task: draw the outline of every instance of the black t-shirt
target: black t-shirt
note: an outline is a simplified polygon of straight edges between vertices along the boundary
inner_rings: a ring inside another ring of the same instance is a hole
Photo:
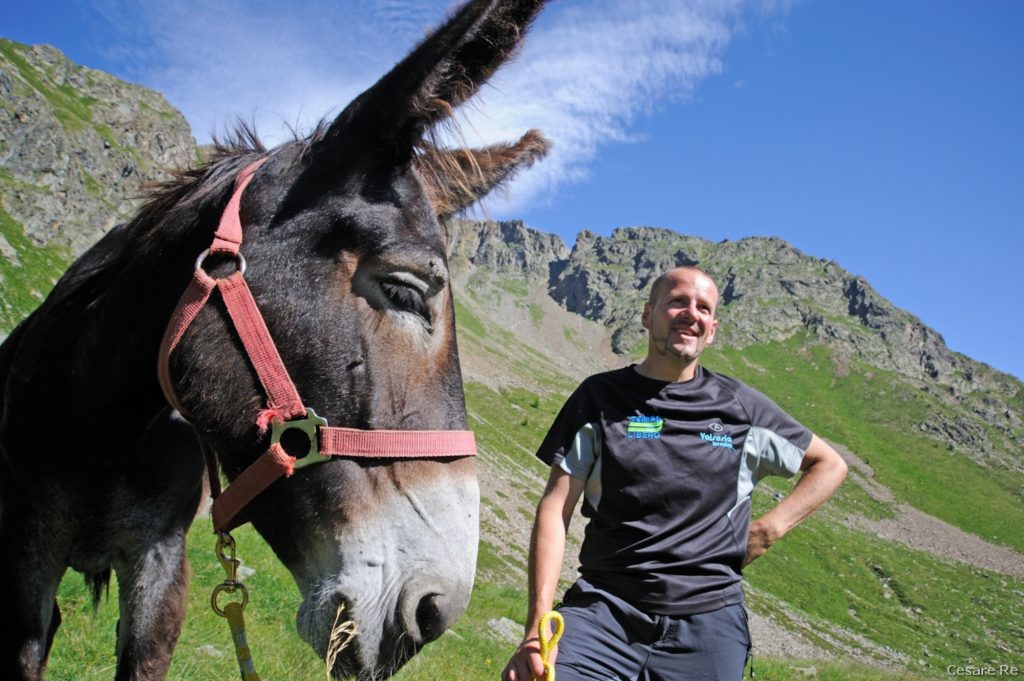
[[[750,494],[757,481],[767,475],[791,476],[797,472],[813,435],[765,396],[737,380],[698,367],[694,379],[673,384],[645,378],[633,366],[588,377],[566,402],[537,452],[540,459],[586,481],[582,514],[589,519],[580,556],[580,573],[589,583],[617,595],[647,613],[677,616],[709,611],[742,602],[741,571],[751,513]]]

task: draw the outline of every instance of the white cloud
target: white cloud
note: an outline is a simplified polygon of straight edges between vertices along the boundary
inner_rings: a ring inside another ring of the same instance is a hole
[[[130,4],[112,0],[100,9],[120,35],[111,51],[127,75],[161,91],[185,113],[199,141],[206,141],[210,132],[225,130],[239,116],[254,119],[268,143],[287,137],[286,123],[306,130],[327,112],[336,112],[401,58],[450,9],[448,0],[354,0],[337,4],[323,0],[303,0],[287,6],[267,1],[226,0],[202,4],[184,0]],[[507,197],[490,203],[491,212],[505,213],[527,200],[545,200],[560,186],[586,179],[589,166],[606,143],[635,141],[630,124],[669,101],[690,97],[703,78],[722,72],[722,54],[748,5],[741,0],[563,0],[551,4],[536,24],[518,60],[498,73],[466,115],[463,130],[471,144],[511,140],[529,128],[541,128],[554,144],[553,152],[543,163],[518,178]]]
[[[553,142],[553,153],[541,164],[518,179],[506,198],[489,204],[493,213],[513,212],[523,201],[545,200],[558,186],[586,179],[590,165],[604,144],[636,140],[630,124],[667,101],[690,97],[701,80],[722,70],[720,56],[730,37],[729,23],[739,3],[686,3],[670,0],[636,0],[628,3],[594,0],[567,4],[549,21],[539,21],[519,60],[495,76],[493,87],[483,90],[481,113],[470,119],[482,142],[512,138],[531,126],[542,129]]]

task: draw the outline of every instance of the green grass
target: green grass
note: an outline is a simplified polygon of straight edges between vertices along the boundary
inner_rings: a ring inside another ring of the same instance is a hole
[[[896,514],[891,504],[872,498],[858,481],[864,478],[855,470],[851,470],[845,482],[833,498],[829,502],[832,507],[845,513],[857,514],[872,520],[878,520],[894,518]]]
[[[300,601],[299,593],[289,573],[275,558],[269,548],[249,526],[233,532],[238,545],[238,555],[245,565],[257,571],[245,580],[251,599],[245,611],[246,627],[257,670],[264,679],[297,680],[323,678],[323,663],[295,632],[294,615]],[[213,554],[214,541],[208,520],[199,519],[190,531],[188,553],[193,572],[189,590],[186,620],[167,679],[173,680],[238,679],[237,665],[226,620],[214,614],[209,605],[210,591],[225,575]],[[61,605],[64,621],[56,636],[47,678],[80,681],[112,679],[115,663],[115,629],[117,618],[117,580],[112,583],[109,597],[92,617],[89,599],[80,575],[69,573],[62,582],[58,598]]]
[[[1024,635],[1017,594],[1024,593],[1024,580],[957,564],[942,562],[933,556],[844,527],[820,516],[813,517],[774,546],[765,557],[748,567],[745,576],[756,595],[751,599],[754,609],[772,612],[772,603],[756,597],[757,592],[767,593],[807,619],[800,627],[804,636],[827,650],[835,648],[822,633],[834,628],[833,637],[849,641],[852,633],[906,655],[912,667],[930,675],[940,675],[947,665],[980,664],[1013,662],[1012,652]],[[755,516],[774,503],[764,495],[755,494]]]
[[[475,429],[478,445],[487,450],[501,452],[522,465],[537,465],[533,454],[561,407],[561,402],[556,398],[542,397],[538,394],[522,388],[503,388],[497,391],[476,382],[470,382],[465,385],[467,403],[470,414],[471,428]]]
[[[455,316],[458,324],[457,328],[459,335],[470,334],[480,337],[486,336],[487,332],[482,321],[471,310],[458,300],[456,299],[454,303]]]
[[[156,113],[160,117],[166,120],[174,120],[178,118],[178,115],[174,112],[163,109],[157,109],[144,102],[139,103],[140,108]]]
[[[892,505],[872,498],[853,478],[860,475],[855,471],[826,509],[777,545],[765,559],[750,568],[748,575],[755,594],[750,601],[758,611],[776,613],[820,647],[840,657],[837,661],[819,664],[768,659],[758,666],[759,678],[904,679],[944,676],[945,665],[1013,661],[1007,653],[1024,634],[1024,625],[1015,606],[1024,590],[1022,580],[941,561],[933,556],[869,536],[844,526],[847,513],[877,519],[894,517]],[[920,405],[921,392],[878,370],[870,380],[852,371],[848,377],[833,377],[831,358],[823,347],[808,352],[782,344],[718,356],[716,363],[758,385],[818,431],[866,456],[881,482],[897,488],[896,498],[921,503],[911,486],[894,483],[893,478],[919,479],[918,495],[950,475],[967,477],[982,490],[992,487],[986,470],[961,456],[951,456],[940,443],[925,443],[942,460],[917,459],[913,448],[900,450],[919,440],[914,432],[901,441],[902,421],[922,418],[942,405],[929,401]],[[467,385],[467,403],[481,418],[474,426],[482,444],[526,465],[567,392],[547,394],[496,390],[477,384]],[[909,671],[891,672],[849,663],[835,641],[850,647],[890,648],[905,659]],[[758,493],[758,514],[773,503],[766,490],[788,491],[792,483],[776,479]],[[495,572],[507,566],[503,556],[484,552],[480,569]],[[525,407],[532,394],[540,398],[539,426]],[[770,593],[772,602],[757,598],[757,592]],[[983,504],[983,494],[967,503]],[[829,638],[814,629],[818,626],[831,633]],[[868,450],[853,434],[874,446]],[[884,383],[884,402],[876,393]],[[888,408],[872,416],[880,403]],[[997,503],[1009,500],[996,494]]]
[[[544,313],[539,305],[531,303],[527,307],[530,315],[531,323],[534,328],[538,329],[542,328],[544,319]]]
[[[494,680],[498,678],[516,644],[497,637],[492,631],[490,621],[504,618],[521,624],[526,616],[526,593],[517,589],[478,582],[475,586],[472,599],[465,615],[437,641],[429,645],[393,678],[399,681],[435,681],[441,679],[456,681]]]
[[[529,288],[528,283],[524,280],[505,277],[495,279],[494,283],[495,287],[516,297],[523,298],[529,296]]]
[[[926,677],[911,672],[884,670],[846,661],[838,661],[802,660],[798,662],[765,658],[755,658],[754,663],[756,674],[755,678],[759,681],[792,681],[796,680],[819,681],[916,681]]]
[[[792,623],[807,639],[840,658],[826,662],[756,659],[758,679],[781,680],[809,678],[848,681],[942,678],[947,664],[1014,663],[1010,652],[1024,636],[1015,593],[1024,593],[1023,581],[946,562],[845,527],[835,519],[847,511],[865,509],[882,515],[889,510],[848,483],[829,511],[814,516],[747,570],[752,609]],[[423,650],[396,678],[402,681],[445,679],[495,679],[515,644],[492,633],[491,622],[502,618],[522,623],[526,604],[523,560],[524,546],[512,555],[483,543],[479,554],[477,582],[468,612],[449,632]],[[248,581],[253,599],[246,616],[256,665],[264,679],[322,679],[322,664],[294,632],[293,620],[299,597],[291,578],[249,527],[238,530],[239,556],[257,572]],[[536,465],[531,454],[560,406],[565,393],[513,388],[498,390],[472,383],[467,385],[467,402],[482,451],[498,451],[525,465]],[[220,580],[221,569],[213,560],[207,522],[201,520],[191,534],[190,558],[195,572],[190,593],[188,618],[169,678],[184,680],[236,677],[226,623],[208,611],[208,590]],[[61,588],[66,623],[58,636],[51,679],[108,679],[112,671],[115,605],[106,602],[92,621],[80,578],[70,575]],[[910,671],[889,672],[849,662],[833,645],[835,639],[854,646],[857,638],[905,656]],[[789,482],[774,480],[755,494],[757,514],[772,504],[769,489],[788,490]]]
[[[587,346],[584,340],[572,329],[568,327],[563,327],[562,329],[565,340],[578,349],[582,351],[587,351]]]
[[[455,310],[460,350],[464,352],[471,352],[503,367],[509,374],[525,380],[530,386],[548,393],[566,393],[572,389],[573,383],[553,359],[522,342],[518,337],[495,322],[482,320],[464,301],[455,300]]]
[[[82,174],[84,186],[87,192],[101,197],[103,193],[103,187],[93,175],[84,169],[81,172]]]
[[[1022,581],[940,562],[927,556],[814,518],[789,536],[747,572],[750,585],[784,601],[790,610],[804,613],[820,630],[833,624],[910,656],[915,666],[919,657],[929,664],[919,671],[928,677],[941,677],[947,664],[1013,663],[1012,651],[1023,635],[1015,602],[1006,595],[1024,588]],[[297,681],[323,678],[322,663],[294,631],[294,613],[301,599],[289,574],[250,527],[235,531],[240,557],[256,573],[245,581],[252,597],[245,618],[256,667],[263,679]],[[395,677],[401,681],[444,679],[495,679],[515,645],[492,632],[491,621],[505,618],[519,624],[525,619],[525,591],[478,578],[469,609],[448,633],[426,648]],[[208,594],[224,573],[214,559],[208,521],[200,519],[190,533],[189,558],[193,568],[186,621],[168,678],[183,681],[237,678],[227,623],[209,610]],[[56,637],[48,679],[109,680],[113,673],[117,587],[113,583],[110,596],[93,617],[82,580],[76,573],[65,577],[59,593],[64,622]],[[759,679],[809,678],[860,681],[894,678],[923,678],[908,672],[884,672],[839,659],[826,662],[756,659]],[[481,545],[479,571],[508,570],[507,564],[488,545]],[[803,633],[814,642],[814,628]]]
[[[0,233],[16,254],[16,261],[0,255],[0,332],[8,332],[41,303],[71,261],[71,257],[66,248],[57,246],[39,246],[26,237],[21,226],[0,206]]]
[[[44,74],[32,66],[23,55],[25,47],[13,41],[0,38],[0,54],[14,65],[25,82],[34,90],[44,97],[50,106],[50,110],[66,130],[73,132],[91,126],[108,145],[116,150],[130,154],[139,162],[144,162],[137,149],[124,146],[118,142],[112,130],[105,124],[94,122],[92,106],[99,102],[95,97],[83,95],[69,83],[65,82],[59,85],[55,85],[48,74]],[[88,83],[92,85],[92,79],[88,77]]]
[[[247,634],[257,671],[265,681],[301,681],[325,678],[323,663],[295,632],[294,615],[301,598],[288,571],[279,563],[260,537],[248,526],[234,531],[240,559],[257,572],[245,580],[251,599],[245,611]],[[525,619],[526,596],[523,591],[477,580],[468,611],[448,632],[421,652],[395,678],[403,681],[445,679],[491,679],[497,676],[515,646],[492,633],[489,621],[504,617],[520,623]],[[213,540],[208,521],[200,519],[190,531],[188,555],[193,569],[185,625],[167,678],[171,681],[204,681],[239,677],[227,622],[213,613],[209,605],[209,593],[224,575],[213,554]],[[58,595],[64,621],[56,636],[48,670],[48,679],[74,681],[109,681],[114,672],[117,611],[117,584],[113,580],[109,596],[92,615],[90,597],[80,576],[70,572],[63,580]],[[482,546],[481,564],[494,554]]]
[[[127,153],[134,157],[138,163],[144,162],[143,157],[139,154],[138,150],[132,147],[125,147],[118,142],[112,130],[106,125],[96,122],[93,126],[97,133],[106,143],[110,147],[118,151]]]

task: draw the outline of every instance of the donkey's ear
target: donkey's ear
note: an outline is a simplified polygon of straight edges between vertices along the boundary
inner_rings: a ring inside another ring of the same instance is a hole
[[[504,181],[509,179],[521,168],[528,167],[546,154],[550,146],[548,141],[538,130],[530,130],[515,143],[498,144],[478,149],[466,149],[446,150],[424,145],[414,161],[422,178],[435,213],[441,218],[447,217],[474,203]]]
[[[471,97],[512,54],[521,42],[527,28],[546,0],[471,0],[374,85],[354,100],[333,122],[323,140],[324,146],[331,147],[333,142],[341,139],[383,142],[399,155],[409,155],[426,130],[439,121],[451,115],[453,109]],[[380,154],[382,148],[375,142],[374,154]]]

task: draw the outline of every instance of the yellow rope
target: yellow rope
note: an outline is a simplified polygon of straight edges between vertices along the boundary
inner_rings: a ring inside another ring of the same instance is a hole
[[[548,658],[552,648],[556,645],[564,630],[564,620],[558,611],[550,611],[541,618],[538,629],[540,652],[544,668],[544,681],[555,681],[555,670]],[[553,621],[554,625],[553,633],[550,626]]]
[[[231,631],[242,681],[261,681],[255,670],[252,656],[247,641],[241,603],[237,602],[230,602],[224,608],[225,615],[229,623]]]

